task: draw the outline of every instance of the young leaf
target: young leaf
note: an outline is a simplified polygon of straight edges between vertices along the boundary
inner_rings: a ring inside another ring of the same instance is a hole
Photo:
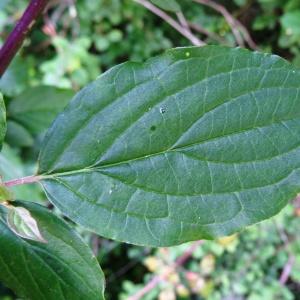
[[[62,111],[70,99],[75,93],[71,90],[67,90],[49,86],[39,86],[37,87],[29,88],[24,92],[13,100],[8,107],[8,111],[11,118],[21,124],[33,134],[39,134],[46,130],[50,125],[58,113]]]
[[[106,237],[136,244],[156,246],[169,246],[193,240],[229,235],[245,227],[275,215],[300,191],[300,71],[281,58],[237,48],[233,49],[217,46],[208,46],[200,48],[184,48],[174,49],[144,63],[126,63],[113,68],[80,92],[53,124],[46,137],[41,151],[39,173],[45,176],[42,183],[49,199],[73,220]]]
[[[152,3],[165,10],[173,12],[177,12],[181,10],[180,6],[176,0],[150,0]]]
[[[0,150],[1,150],[6,130],[6,112],[3,97],[1,93],[0,94]]]
[[[0,221],[0,281],[12,289],[21,297],[26,299],[37,300],[45,299],[50,300],[78,300],[82,299],[93,300],[99,300],[103,299],[104,281],[102,272],[95,258],[89,249],[78,236],[66,223],[55,216],[46,209],[39,205],[31,203],[18,202],[17,205],[22,206],[29,211],[38,224],[43,236],[47,241],[47,243],[42,243],[23,239],[12,232],[6,224],[7,212],[6,208],[0,207],[1,216]]]
[[[46,241],[42,236],[39,230],[38,225],[35,219],[33,218],[28,210],[22,207],[15,207],[11,206],[7,214],[7,223],[9,227],[14,233],[23,238],[32,240],[45,243]]]

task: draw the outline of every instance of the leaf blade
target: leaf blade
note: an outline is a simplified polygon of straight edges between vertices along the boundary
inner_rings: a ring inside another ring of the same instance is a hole
[[[300,190],[296,183],[299,175],[298,164],[300,123],[299,93],[300,72],[278,57],[250,52],[246,50],[209,46],[201,48],[181,48],[168,51],[162,56],[149,60],[144,64],[128,63],[115,67],[78,94],[62,115],[58,117],[49,131],[40,156],[40,174],[44,174],[43,186],[50,200],[70,218],[103,236],[140,245],[168,246],[203,238],[212,238],[229,234],[274,215]]]

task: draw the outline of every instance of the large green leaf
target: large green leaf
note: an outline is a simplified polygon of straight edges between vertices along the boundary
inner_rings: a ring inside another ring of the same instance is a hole
[[[8,107],[9,117],[18,122],[28,129],[33,134],[39,134],[48,128],[58,113],[61,112],[74,94],[73,90],[64,89],[48,86],[39,86],[37,87],[29,88],[24,92],[13,100]]]
[[[200,48],[181,48],[172,50],[143,64],[129,62],[113,68],[79,93],[66,109],[56,120],[46,136],[40,157],[39,174],[46,176],[42,182],[49,199],[73,220],[106,237],[137,244],[157,246],[173,245],[192,240],[228,235],[247,226],[275,215],[300,191],[300,72],[280,57],[245,50],[213,46]]]
[[[40,230],[47,243],[42,243],[23,239],[18,236],[9,229],[6,222],[7,209],[0,206],[1,217],[0,222],[0,281],[15,291],[21,297],[26,299],[37,300],[45,299],[50,300],[79,300],[83,299],[92,300],[103,299],[104,281],[102,272],[95,258],[88,247],[70,227],[63,221],[59,219],[42,206],[36,204],[17,202],[17,206],[22,206],[28,209],[37,222]]]
[[[3,141],[5,136],[6,130],[6,113],[5,106],[2,94],[0,92],[0,149],[1,151]]]

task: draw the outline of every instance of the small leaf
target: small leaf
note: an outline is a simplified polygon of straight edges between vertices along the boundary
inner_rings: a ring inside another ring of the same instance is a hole
[[[175,0],[150,0],[152,3],[165,10],[172,12],[177,12],[181,10],[181,8],[177,1]]]
[[[20,95],[11,101],[8,107],[8,111],[11,118],[21,124],[34,135],[41,133],[47,129],[50,125],[58,113],[61,112],[74,94],[73,90],[64,89],[48,86],[39,86],[37,87],[29,88]]]
[[[2,94],[0,92],[0,151],[2,147],[2,146],[6,131],[6,113],[5,106]]]
[[[39,205],[27,202],[23,202],[17,201],[18,207],[24,207],[38,223],[42,235],[47,240],[47,244],[21,238],[11,231],[6,222],[8,208],[0,206],[0,281],[10,288],[22,299],[39,300],[80,300],[84,299],[91,300],[104,300],[104,277],[97,261],[89,248],[68,224],[54,215],[45,208]]]
[[[7,216],[7,223],[10,229],[17,235],[23,238],[32,240],[40,242],[46,243],[46,241],[42,236],[39,230],[38,225],[35,219],[33,218],[28,210],[22,207],[12,207],[14,206],[10,207]]]
[[[282,27],[287,35],[292,36],[290,35],[294,35],[298,37],[300,36],[300,10],[298,9],[284,14],[281,18],[280,20]]]
[[[126,63],[111,69],[80,92],[54,122],[47,134],[41,151],[38,173],[44,177],[42,183],[49,199],[65,214],[74,221],[106,237],[136,244],[155,246],[168,246],[205,238],[210,239],[231,234],[276,214],[300,191],[300,71],[279,57],[238,48],[234,49],[216,46],[173,49],[144,63]]]

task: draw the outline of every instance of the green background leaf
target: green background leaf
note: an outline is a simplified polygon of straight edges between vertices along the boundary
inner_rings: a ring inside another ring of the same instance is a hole
[[[8,120],[7,123],[7,130],[5,140],[8,144],[14,147],[29,147],[33,146],[34,142],[32,135],[28,132],[29,131],[20,124],[14,121]]]
[[[30,65],[29,65],[27,60],[24,59],[20,56],[16,56],[11,63],[8,68],[0,79],[0,90],[4,95],[12,97],[17,95],[24,90],[25,90],[29,82],[29,73]]]
[[[2,186],[0,181],[0,202],[3,202],[12,200],[12,195],[8,189],[3,185]]]
[[[173,12],[177,12],[181,10],[180,6],[176,0],[150,0],[152,3],[165,10]]]
[[[6,130],[6,113],[5,106],[2,94],[0,92],[0,150],[1,150]]]
[[[285,30],[289,36],[290,35],[295,34],[298,38],[300,35],[300,14],[300,10],[295,10],[284,14],[281,18],[280,21],[282,25],[283,30]]]
[[[73,90],[64,89],[48,86],[39,86],[37,87],[29,88],[24,92],[13,100],[8,107],[9,117],[21,124],[33,134],[39,134],[46,130],[50,125],[58,113],[62,111],[74,94]]]
[[[18,178],[24,177],[30,174],[32,168],[28,168],[31,170],[27,170],[27,166],[23,164],[20,158],[18,157],[17,152],[10,148],[8,145],[4,144],[3,148],[0,154],[0,175],[2,176],[2,180],[6,181]],[[10,190],[13,192],[14,198],[26,200],[31,201],[41,201],[44,197],[43,193],[38,185],[19,185],[17,186],[10,187]]]
[[[29,203],[16,202],[17,206],[22,206],[29,210],[37,222],[43,236],[47,240],[47,244],[23,239],[14,234],[7,226],[5,219],[6,219],[7,209],[1,206],[0,211],[2,216],[0,219],[0,278],[3,283],[15,291],[19,296],[27,299],[36,300],[46,299],[49,300],[65,300],[76,299],[99,300],[103,299],[104,281],[102,272],[95,258],[88,247],[68,225],[40,205]]]
[[[143,64],[135,63],[126,63],[113,68],[80,92],[53,124],[46,137],[40,156],[39,174],[46,175],[42,183],[49,198],[65,214],[76,222],[106,237],[136,244],[156,246],[168,246],[205,238],[209,239],[233,233],[247,226],[275,215],[300,191],[300,96],[299,92],[300,72],[284,60],[278,57],[237,48],[233,49],[215,46],[200,48],[180,48],[172,50]]]

